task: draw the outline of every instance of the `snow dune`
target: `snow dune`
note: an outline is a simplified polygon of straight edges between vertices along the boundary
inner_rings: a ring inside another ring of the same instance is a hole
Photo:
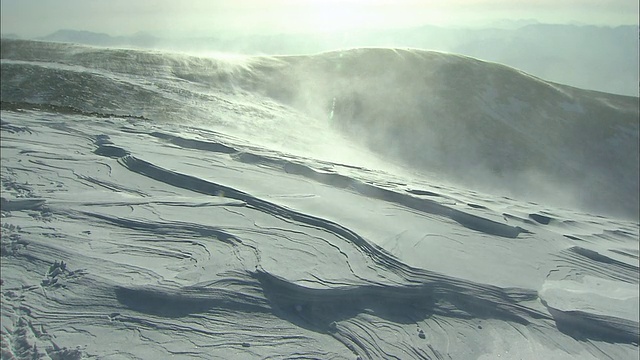
[[[543,81],[506,67],[452,55],[413,50],[358,49],[307,56],[219,59],[134,50],[104,49],[39,42],[2,40],[2,229],[2,358],[229,358],[442,359],[538,358],[633,359],[638,357],[638,284],[639,228],[637,219],[638,99],[585,91]],[[567,194],[560,207],[542,200],[555,194]]]

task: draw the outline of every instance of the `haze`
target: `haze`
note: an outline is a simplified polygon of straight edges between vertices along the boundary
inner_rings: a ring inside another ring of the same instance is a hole
[[[271,0],[219,1],[193,0],[186,2],[167,0],[151,1],[147,0],[135,1],[119,0],[107,1],[60,0],[3,0],[1,6],[1,29],[3,34],[14,33],[24,37],[43,36],[59,29],[74,29],[108,33],[114,35],[126,35],[142,31],[164,36],[208,36],[222,33],[233,34],[297,33],[337,31],[373,28],[394,28],[423,25],[454,26],[477,26],[494,27],[502,24],[502,20],[529,19],[546,23],[574,23],[613,26],[638,24],[638,2],[625,0],[568,0],[560,2],[548,0],[475,0],[431,1],[403,0],[399,1],[381,0],[364,1],[360,0],[339,1],[335,0]]]

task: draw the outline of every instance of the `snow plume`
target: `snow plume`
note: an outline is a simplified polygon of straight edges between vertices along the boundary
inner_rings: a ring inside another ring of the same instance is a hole
[[[287,64],[273,82],[282,88],[270,95],[310,114],[322,122],[329,117],[332,126],[379,153],[426,172],[441,174],[454,183],[496,191],[514,196],[519,194],[536,201],[555,201],[557,205],[576,206],[635,218],[638,214],[638,99],[582,90],[547,82],[511,68],[466,57],[426,51],[373,48],[331,52],[313,56],[284,58]]]

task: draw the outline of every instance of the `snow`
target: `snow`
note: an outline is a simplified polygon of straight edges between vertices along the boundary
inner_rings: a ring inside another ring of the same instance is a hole
[[[135,92],[122,94],[114,108],[96,109],[81,101],[60,104],[58,94],[46,101],[54,107],[40,109],[20,98],[16,63],[3,60],[1,252],[2,358],[216,358],[453,359],[538,358],[635,359],[639,356],[638,289],[639,222],[634,217],[595,213],[576,206],[559,206],[517,195],[507,196],[459,184],[446,173],[431,172],[359,141],[327,118],[330,110],[340,109],[337,91],[317,92],[318,104],[268,96],[260,90],[225,94],[165,78],[168,85],[166,98],[150,98],[153,103],[201,94],[198,106],[174,109],[174,118],[153,107],[143,118],[137,117]],[[498,99],[479,106],[494,106],[487,116],[503,116],[531,106],[523,94],[506,101],[497,90],[486,93]],[[603,125],[624,147],[633,142],[633,126],[617,109],[607,108],[614,124]],[[449,62],[482,67],[477,61],[415,52],[402,53],[405,59],[437,57]],[[330,61],[372,52],[367,49],[323,57],[285,58],[277,61]],[[547,112],[580,115],[564,105],[564,93]],[[582,109],[592,116],[588,94],[568,89],[586,105]],[[103,77],[115,90],[106,95],[98,91],[84,97],[118,96],[118,87]],[[519,120],[509,123],[518,131],[533,135]],[[365,92],[361,116],[369,116],[368,100]],[[304,90],[304,76],[300,82],[281,84]],[[314,112],[326,104],[324,118]],[[478,134],[477,138],[493,140],[492,135]],[[620,100],[625,113],[634,112]],[[372,51],[384,58],[392,53]],[[548,147],[555,143],[539,138]],[[510,124],[502,117],[495,123]]]

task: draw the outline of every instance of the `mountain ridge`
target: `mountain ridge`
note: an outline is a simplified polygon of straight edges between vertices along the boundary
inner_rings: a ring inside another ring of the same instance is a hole
[[[71,108],[90,113],[122,114],[175,123],[232,121],[277,142],[292,140],[287,126],[300,131],[302,138],[293,141],[313,143],[315,138],[309,137],[307,127],[330,127],[379,154],[404,162],[424,171],[439,173],[473,187],[481,186],[539,198],[563,200],[600,211],[622,213],[632,217],[638,215],[638,98],[591,91],[550,83],[513,68],[464,56],[415,49],[361,48],[310,55],[231,58],[199,57],[170,53],[88,47],[58,43],[2,40],[2,94],[5,102],[26,102],[37,92],[42,103]],[[265,101],[304,115],[308,119],[277,124],[270,121],[281,118],[251,104]],[[44,95],[39,89],[53,89]],[[238,101],[242,108],[229,105]],[[41,63],[45,58],[51,65]]]
[[[548,80],[581,88],[632,96],[639,96],[638,82],[640,77],[637,35],[639,27],[632,25],[624,25],[616,27],[533,23],[522,22],[523,26],[512,28],[489,28],[485,29],[445,28],[434,26],[425,26],[406,29],[367,31],[355,31],[342,34],[295,34],[236,36],[214,36],[169,38],[147,34],[135,34],[128,36],[111,36],[102,33],[80,32],[73,30],[59,31],[37,39],[48,41],[72,42],[89,45],[108,46],[128,46],[190,52],[228,52],[252,55],[310,54],[351,47],[408,47],[463,54],[489,61],[501,63],[514,67]]]

